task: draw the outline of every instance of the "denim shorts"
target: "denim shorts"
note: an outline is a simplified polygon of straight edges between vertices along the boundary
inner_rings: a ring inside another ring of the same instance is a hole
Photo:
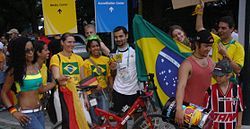
[[[27,123],[23,125],[22,124],[22,128],[27,129],[45,129],[45,122],[44,113],[43,111],[39,111],[37,112],[29,113],[25,113],[25,115],[27,115],[30,119],[31,120]]]

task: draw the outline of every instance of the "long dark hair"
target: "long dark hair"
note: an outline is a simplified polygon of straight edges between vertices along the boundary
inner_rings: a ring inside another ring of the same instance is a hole
[[[35,48],[34,54],[34,58],[33,63],[35,63],[37,61],[38,57],[38,56],[37,52],[41,53],[44,48],[44,45],[46,45],[46,43],[42,41],[36,41],[34,44],[34,50]]]
[[[10,56],[10,64],[8,69],[7,72],[13,69],[13,73],[10,73],[14,75],[14,81],[19,83],[22,87],[23,83],[23,78],[25,77],[26,73],[26,66],[27,68],[26,60],[26,56],[25,47],[28,41],[29,43],[29,40],[32,44],[34,47],[34,45],[29,38],[23,37],[18,37],[17,39],[13,40],[13,47],[12,49],[13,51]]]

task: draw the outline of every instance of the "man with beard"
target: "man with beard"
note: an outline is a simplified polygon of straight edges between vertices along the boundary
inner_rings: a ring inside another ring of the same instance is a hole
[[[137,76],[135,58],[136,60],[135,50],[129,45],[127,41],[128,39],[128,32],[126,28],[122,26],[119,26],[114,29],[114,36],[115,42],[117,46],[117,49],[114,54],[122,54],[122,60],[119,62],[114,62],[116,61],[111,62],[110,68],[113,70],[116,70],[116,74],[113,86],[112,100],[114,105],[113,104],[112,110],[120,114],[122,114],[133,104],[137,97],[138,97],[137,92],[140,88]]]
[[[208,55],[208,54],[212,47],[214,40],[212,36],[209,31],[205,30],[200,30],[197,34],[195,43],[191,46],[192,50],[194,50],[194,51],[191,56],[190,56],[185,60],[182,62],[179,68],[178,75],[178,79],[179,79],[177,88],[176,97],[176,111],[175,120],[178,124],[180,126],[184,125],[183,124],[184,112],[182,108],[183,102],[192,103],[196,105],[201,106],[204,104],[205,94],[206,91],[209,87],[211,83],[212,72],[214,67],[214,64],[212,60]],[[203,81],[198,81],[201,80]]]

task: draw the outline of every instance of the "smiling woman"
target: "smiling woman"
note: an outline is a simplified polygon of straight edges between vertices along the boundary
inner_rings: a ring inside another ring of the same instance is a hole
[[[68,33],[64,33],[61,38],[61,43],[63,50],[57,54],[53,55],[50,62],[50,68],[52,72],[53,77],[56,81],[62,75],[69,77],[73,85],[69,85],[68,81],[63,83],[57,82],[58,87],[57,87],[55,92],[54,95],[54,104],[56,109],[57,121],[62,121],[62,126],[65,128],[82,128],[87,129],[88,125],[84,116],[83,110],[82,107],[77,108],[76,105],[79,105],[80,103],[77,93],[76,86],[79,85],[80,80],[84,78],[83,69],[83,60],[80,56],[75,54],[72,52],[74,48],[75,39],[73,35],[73,34]],[[71,98],[63,96],[66,95],[70,95],[68,94],[74,95]],[[61,92],[68,92],[62,96]],[[66,107],[71,106],[70,109]],[[72,102],[73,104],[74,106],[72,106]],[[74,111],[71,110],[76,110]]]

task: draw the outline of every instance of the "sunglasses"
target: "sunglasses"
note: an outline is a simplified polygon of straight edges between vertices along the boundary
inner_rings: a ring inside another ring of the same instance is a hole
[[[30,48],[32,49],[25,49],[25,53],[27,53],[34,52],[34,48]]]

